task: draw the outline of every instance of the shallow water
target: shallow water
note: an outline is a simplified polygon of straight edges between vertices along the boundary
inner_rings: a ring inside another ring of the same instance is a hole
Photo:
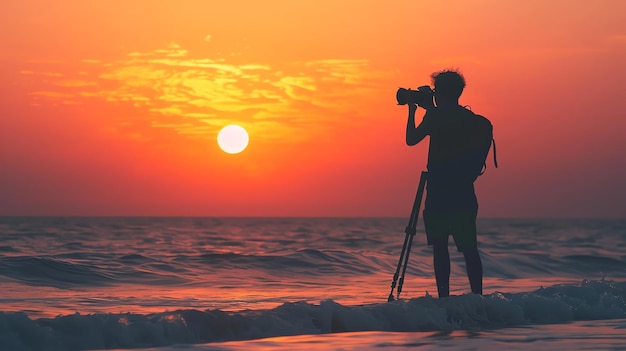
[[[454,330],[506,328],[527,324],[554,323],[625,318],[624,295],[626,276],[626,220],[529,220],[479,219],[479,241],[485,270],[484,299],[470,294],[462,256],[450,245],[452,262],[451,293],[457,296],[439,301],[429,296],[435,294],[430,252],[419,224],[401,297],[404,301],[385,304],[404,238],[405,219],[371,218],[24,218],[0,218],[0,344],[18,350],[45,344],[48,350],[73,349],[160,347],[179,343],[196,344],[211,341],[241,340],[286,335],[304,335],[345,331],[392,331],[442,331],[454,334]],[[396,324],[383,320],[400,318],[413,308],[428,314]],[[210,327],[211,321],[229,325],[221,329]],[[479,339],[492,339],[484,330]]]
[[[626,350],[626,319],[616,320],[588,321],[563,324],[538,325],[492,330],[463,330],[428,332],[365,332],[278,337],[246,341],[241,341],[196,345],[179,345],[145,350],[158,351],[174,351],[178,350],[213,351],[264,350],[282,351],[299,350],[364,350],[398,351],[409,350],[456,350],[463,351],[484,350],[535,351],[552,350],[591,351],[614,350]]]

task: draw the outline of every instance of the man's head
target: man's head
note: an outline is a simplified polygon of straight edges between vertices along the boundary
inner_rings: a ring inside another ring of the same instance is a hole
[[[433,73],[431,76],[435,91],[435,100],[438,106],[442,103],[451,103],[458,104],[458,100],[465,86],[465,79],[457,70],[444,70],[442,71]]]

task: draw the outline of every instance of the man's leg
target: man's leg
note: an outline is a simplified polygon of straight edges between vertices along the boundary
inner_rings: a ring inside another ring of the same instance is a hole
[[[465,259],[467,275],[469,280],[472,292],[476,294],[482,294],[482,289],[483,267],[478,249],[476,225],[477,210],[471,210],[473,211],[461,212],[452,220],[453,231],[453,235],[458,251],[462,252]]]
[[[450,262],[448,247],[448,237],[444,238],[432,240],[434,268],[439,298],[445,297],[449,296]]]
[[[482,264],[479,252],[477,247],[467,249],[463,250],[463,254],[465,258],[467,274],[470,284],[472,292],[476,294],[482,294],[482,285],[483,271]]]

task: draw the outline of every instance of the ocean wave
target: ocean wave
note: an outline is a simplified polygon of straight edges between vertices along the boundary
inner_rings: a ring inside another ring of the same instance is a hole
[[[319,250],[311,249],[305,249],[284,255],[252,255],[232,253],[209,253],[201,255],[197,257],[186,257],[177,259],[178,261],[183,260],[199,260],[205,263],[208,267],[219,269],[247,269],[266,270],[270,271],[277,270],[284,274],[292,273],[299,274],[304,274],[312,276],[334,274],[369,274],[373,272],[370,265],[364,264],[365,258],[357,255],[339,250],[328,250],[323,252]]]
[[[98,314],[86,315],[76,314],[51,318],[30,319],[25,313],[0,313],[0,350],[78,350],[112,348],[137,348],[236,340],[243,340],[277,336],[363,331],[422,331],[466,329],[489,329],[541,323],[565,323],[570,321],[621,318],[626,318],[626,282],[598,281],[584,281],[578,285],[556,285],[530,292],[514,293],[497,292],[483,296],[471,294],[439,299],[428,296],[408,300],[357,306],[344,306],[330,300],[315,304],[302,302],[286,303],[274,309],[238,312],[185,310],[144,315],[140,314]]]
[[[578,263],[580,267],[585,268],[589,270],[596,269],[609,270],[626,271],[626,262],[615,258],[608,257],[604,257],[593,255],[570,255],[562,257],[563,259]]]
[[[13,279],[32,285],[43,285],[52,286],[60,288],[66,288],[79,285],[100,286],[106,285],[114,279],[110,276],[98,271],[87,265],[77,263],[55,258],[43,258],[24,256],[18,257],[0,257],[0,274]]]
[[[88,263],[78,262],[70,257],[78,255],[73,255],[61,255],[57,257],[32,257],[28,256],[6,257],[0,257],[0,276],[4,276],[31,286],[50,286],[62,289],[69,289],[80,286],[87,287],[98,287],[127,282],[132,283],[140,283],[148,285],[177,284],[187,282],[178,276],[158,272],[167,272],[168,266],[151,264],[151,271],[144,271],[141,267],[123,266],[117,269],[99,266],[92,262]]]

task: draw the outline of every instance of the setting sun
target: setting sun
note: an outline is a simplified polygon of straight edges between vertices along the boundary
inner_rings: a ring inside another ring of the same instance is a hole
[[[224,152],[232,154],[236,154],[241,152],[247,147],[249,140],[248,134],[244,128],[240,126],[236,125],[228,125],[220,130],[217,137],[217,141],[219,146]]]

